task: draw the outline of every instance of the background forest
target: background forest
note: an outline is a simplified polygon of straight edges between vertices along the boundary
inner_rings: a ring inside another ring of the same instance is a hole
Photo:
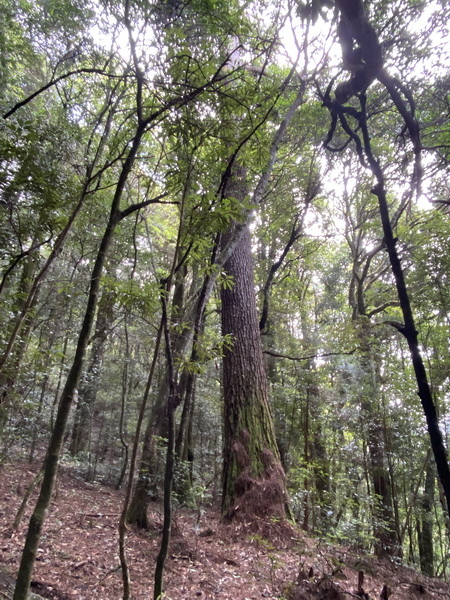
[[[165,529],[158,564],[162,571],[169,537],[172,505],[202,508],[221,505],[226,520],[283,520],[286,514],[311,534],[414,565],[428,575],[449,577],[450,479],[445,451],[450,433],[450,311],[449,128],[450,110],[449,3],[414,0],[336,0],[168,1],[0,0],[0,270],[0,450],[3,465],[19,457],[46,467],[38,476],[44,480],[32,518],[15,600],[24,599],[59,462],[74,468],[80,477],[125,489],[125,501],[119,525],[123,565],[127,525],[148,528],[148,503],[165,499]]]

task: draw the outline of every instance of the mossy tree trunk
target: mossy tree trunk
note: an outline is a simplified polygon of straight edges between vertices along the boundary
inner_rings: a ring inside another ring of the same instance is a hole
[[[223,287],[221,291],[222,315],[222,335],[232,337],[232,346],[225,350],[223,362],[224,414],[224,454],[222,512],[226,519],[245,517],[251,519],[273,517],[284,518],[286,514],[287,496],[284,471],[282,467],[276,442],[272,417],[269,405],[268,382],[263,355],[256,304],[254,284],[254,270],[249,226],[245,227],[234,250],[224,266],[225,274],[233,279],[233,287]],[[245,171],[241,168],[236,166],[226,194],[243,200],[246,195]],[[222,240],[225,244],[233,233],[233,225]]]

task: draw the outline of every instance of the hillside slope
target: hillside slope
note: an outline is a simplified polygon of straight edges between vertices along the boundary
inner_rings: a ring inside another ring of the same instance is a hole
[[[262,523],[257,533],[248,531],[244,525],[224,526],[212,510],[202,513],[176,510],[169,562],[165,578],[167,598],[174,600],[208,599],[251,600],[263,598],[294,600],[367,598],[378,600],[450,599],[450,584],[436,579],[430,579],[410,569],[371,557],[359,555],[344,547],[334,546],[273,524]],[[33,590],[44,598],[63,600],[119,600],[122,596],[121,576],[117,550],[117,524],[122,502],[122,493],[99,484],[89,484],[81,480],[69,469],[62,469],[56,494],[44,533],[34,575]],[[0,559],[3,574],[13,575],[17,569],[27,524],[26,516],[16,533],[11,526],[25,490],[34,475],[28,464],[8,464],[3,466],[0,481]],[[147,600],[152,597],[153,572],[162,520],[161,508],[155,504],[151,513],[152,530],[144,533],[130,530],[127,537],[128,556],[132,577],[133,600]]]

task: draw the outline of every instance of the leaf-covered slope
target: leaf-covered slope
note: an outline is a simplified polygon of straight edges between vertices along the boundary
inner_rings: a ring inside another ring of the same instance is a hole
[[[173,600],[210,599],[251,600],[261,598],[295,600],[322,598],[339,600],[358,596],[358,578],[363,574],[362,588],[371,600],[379,600],[386,585],[392,600],[450,598],[450,584],[436,579],[430,579],[406,567],[359,554],[355,549],[331,545],[294,530],[290,532],[276,523],[261,523],[258,533],[246,531],[245,525],[223,526],[214,510],[209,508],[203,512],[176,511],[166,583],[167,597]],[[116,600],[121,597],[121,579],[117,550],[117,526],[123,493],[106,486],[83,482],[73,470],[61,469],[57,493],[52,505],[34,576],[34,589],[44,598],[72,600]],[[17,533],[10,527],[27,485],[34,475],[27,464],[4,464],[0,482],[1,522],[0,558],[4,572],[12,576],[16,572],[26,526],[25,519]],[[149,513],[151,528],[146,534],[128,531],[129,560],[132,573],[132,589],[135,600],[148,598],[152,590],[154,566],[162,520],[162,508],[155,503]]]

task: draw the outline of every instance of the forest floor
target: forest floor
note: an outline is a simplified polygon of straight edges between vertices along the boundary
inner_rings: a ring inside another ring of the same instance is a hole
[[[406,600],[440,598],[450,599],[450,583],[428,578],[403,566],[353,552],[343,546],[335,546],[294,531],[281,533],[277,526],[261,528],[259,534],[250,534],[242,525],[228,526],[221,524],[217,512],[209,510],[199,516],[199,512],[179,510],[175,514],[172,539],[165,577],[166,599],[179,600],[204,599],[249,600],[265,598],[271,600],[341,600],[355,598]],[[70,468],[61,468],[56,493],[50,509],[33,576],[33,591],[43,597],[59,600],[120,600],[122,596],[121,574],[118,557],[117,526],[124,493],[103,485],[83,482]],[[4,578],[8,572],[12,577],[17,570],[29,516],[35,497],[31,499],[29,508],[18,530],[13,530],[12,523],[27,486],[35,474],[27,463],[3,465],[0,475],[0,569]],[[162,520],[162,509],[155,504],[150,511],[151,531],[140,532],[130,529],[127,536],[127,552],[131,573],[133,600],[152,599],[152,582]],[[358,573],[364,576],[362,588],[367,595],[358,594]]]

